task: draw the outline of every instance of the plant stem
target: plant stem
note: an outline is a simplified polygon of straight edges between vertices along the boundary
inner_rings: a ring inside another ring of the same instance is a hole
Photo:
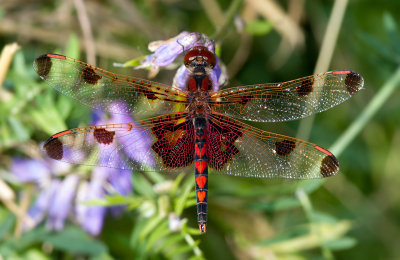
[[[238,11],[243,1],[244,0],[234,0],[231,4],[225,16],[224,22],[223,23],[221,27],[217,29],[213,36],[211,38],[215,40],[216,41],[221,40],[222,37],[226,35],[227,31],[232,23],[233,20],[235,15]]]
[[[338,35],[340,30],[346,8],[347,6],[348,0],[336,0],[334,4],[332,12],[325,33],[322,44],[316,64],[314,71],[314,74],[320,73],[328,70],[336,44]],[[298,131],[297,138],[304,139],[308,139],[312,126],[315,116],[313,115],[304,119],[300,122]]]
[[[300,202],[305,212],[309,222],[311,232],[315,234],[319,239],[321,242],[320,246],[324,259],[330,260],[334,260],[333,255],[330,249],[328,249],[325,245],[324,237],[321,233],[321,231],[319,227],[315,222],[314,224],[313,215],[313,208],[310,200],[306,192],[301,188],[300,188],[296,191],[296,195]]]

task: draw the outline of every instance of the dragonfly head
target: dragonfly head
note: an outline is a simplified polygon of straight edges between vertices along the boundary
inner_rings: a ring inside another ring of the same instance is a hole
[[[202,46],[196,46],[191,49],[191,50],[187,52],[184,58],[184,63],[190,72],[195,73],[204,73],[209,71],[213,69],[216,63],[216,59],[215,54],[208,50],[206,47]]]

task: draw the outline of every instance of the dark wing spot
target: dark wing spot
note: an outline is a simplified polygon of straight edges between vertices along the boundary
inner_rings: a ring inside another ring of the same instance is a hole
[[[295,142],[290,140],[284,140],[282,141],[276,141],[275,143],[276,149],[276,153],[281,156],[290,154],[295,148],[296,146]]]
[[[102,77],[95,72],[92,68],[88,67],[87,67],[82,71],[83,73],[83,80],[87,83],[93,85],[95,85]]]
[[[335,156],[331,155],[328,155],[322,160],[320,170],[322,176],[324,177],[328,177],[333,175],[337,173],[339,169],[339,163]]]
[[[45,79],[49,73],[51,69],[52,65],[52,62],[50,58],[45,54],[36,58],[34,62],[35,64],[35,69],[38,75],[43,79]]]
[[[156,93],[152,91],[148,90],[146,90],[145,89],[144,94],[147,98],[147,99],[151,100],[155,100],[158,99],[155,95]]]
[[[355,72],[351,72],[346,76],[345,81],[345,85],[348,91],[351,95],[353,95],[359,91],[363,86],[363,79],[361,75]]]
[[[313,84],[313,79],[307,79],[303,81],[302,81],[301,85],[296,87],[297,92],[299,96],[304,97],[308,95],[312,92]]]
[[[251,95],[247,95],[243,96],[239,102],[239,104],[244,105],[245,105],[254,97]]]
[[[93,134],[98,143],[105,144],[107,145],[112,143],[114,138],[115,132],[116,131],[108,131],[103,128],[97,128],[99,129],[95,129]]]
[[[61,160],[63,157],[63,146],[61,142],[58,138],[54,138],[52,137],[46,141],[43,147],[43,149],[48,156],[53,159],[57,160]]]

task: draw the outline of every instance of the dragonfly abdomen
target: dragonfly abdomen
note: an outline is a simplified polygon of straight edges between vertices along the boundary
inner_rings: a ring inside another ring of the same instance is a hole
[[[206,231],[207,213],[208,191],[208,161],[206,152],[207,148],[207,137],[206,133],[207,125],[205,117],[194,118],[195,134],[195,153],[194,157],[195,165],[195,187],[197,202],[197,206],[198,222],[199,228],[202,233]]]

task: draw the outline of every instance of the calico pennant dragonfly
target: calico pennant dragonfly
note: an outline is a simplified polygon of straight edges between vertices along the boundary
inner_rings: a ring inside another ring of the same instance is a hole
[[[261,130],[241,122],[236,119],[265,122],[287,121],[302,118],[328,109],[345,101],[363,88],[363,78],[357,73],[347,70],[327,72],[286,82],[261,84],[235,87],[214,91],[208,72],[216,65],[216,55],[204,46],[199,45],[191,48],[184,56],[184,64],[189,73],[185,89],[181,89],[171,86],[134,77],[119,75],[62,55],[54,54],[44,54],[35,59],[34,68],[40,77],[51,86],[66,95],[76,99],[89,107],[96,108],[100,105],[107,107],[116,101],[122,100],[128,104],[112,113],[128,114],[148,110],[165,114],[138,121],[82,127],[63,131],[50,137],[43,145],[44,152],[53,159],[73,163],[146,171],[153,170],[162,172],[181,171],[194,165],[195,185],[197,204],[198,224],[201,232],[206,232],[208,192],[208,175],[209,169],[217,173],[251,177],[305,179],[329,177],[339,172],[339,163],[333,154],[320,146],[301,140]],[[137,160],[117,160],[122,151],[133,151],[138,151]]]

